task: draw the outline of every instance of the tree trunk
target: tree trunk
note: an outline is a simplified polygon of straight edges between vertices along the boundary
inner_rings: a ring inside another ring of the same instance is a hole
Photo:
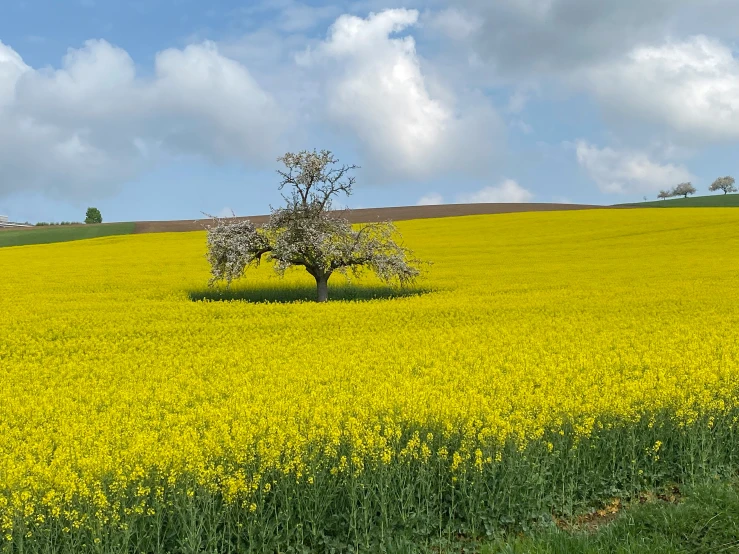
[[[328,280],[328,276],[316,276],[317,290],[317,302],[326,302],[328,299],[328,289],[327,284]]]

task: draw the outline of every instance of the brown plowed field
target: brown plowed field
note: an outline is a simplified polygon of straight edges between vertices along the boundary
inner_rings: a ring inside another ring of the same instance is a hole
[[[543,203],[478,203],[474,204],[458,204],[355,209],[344,212],[351,223],[363,223],[388,220],[395,221],[429,218],[521,212],[571,210],[609,208],[612,206],[570,204]],[[176,232],[203,230],[206,224],[212,223],[210,219],[200,219],[196,220],[160,221],[150,221],[136,222],[134,233]],[[233,218],[237,221],[249,219],[258,225],[267,222],[268,215],[253,216]]]

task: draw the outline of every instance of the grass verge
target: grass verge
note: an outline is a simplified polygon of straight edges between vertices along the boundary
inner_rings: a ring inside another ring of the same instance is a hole
[[[563,530],[553,525],[530,536],[497,541],[482,547],[481,554],[563,554],[610,553],[633,554],[704,553],[739,552],[739,481],[727,482],[712,482],[685,488],[685,498],[640,498],[635,504],[620,512],[613,521],[593,529],[583,527],[572,530]]]
[[[0,230],[0,247],[17,246],[63,242],[117,235],[121,235],[133,233],[136,223],[127,222],[118,223],[72,226],[49,226],[26,229]]]
[[[739,207],[739,194],[720,194],[716,195],[670,199],[654,201],[623,204],[619,204],[616,206],[631,207],[650,207],[648,208],[662,207]]]

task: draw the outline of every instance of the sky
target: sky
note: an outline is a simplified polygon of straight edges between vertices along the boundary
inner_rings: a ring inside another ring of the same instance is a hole
[[[205,214],[262,215],[281,203],[277,158],[287,152],[328,149],[343,163],[358,165],[354,195],[337,201],[351,208],[469,202],[561,202],[608,204],[655,199],[659,191],[690,180],[702,195],[718,176],[739,174],[739,3],[735,0],[534,0],[381,1],[215,0],[5,0],[0,7],[0,213],[15,221],[81,221],[88,206],[99,207],[105,221],[196,219]]]

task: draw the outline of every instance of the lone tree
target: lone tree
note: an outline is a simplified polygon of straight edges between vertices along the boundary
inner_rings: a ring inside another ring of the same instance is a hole
[[[98,208],[93,207],[89,207],[86,212],[85,223],[87,224],[102,223],[102,217],[101,213]]]
[[[412,252],[395,241],[396,229],[391,222],[366,223],[355,231],[347,219],[331,208],[332,198],[340,194],[350,195],[356,179],[348,173],[358,167],[354,165],[337,166],[338,160],[327,150],[314,152],[288,153],[276,160],[284,164],[285,170],[277,170],[281,178],[279,190],[289,187],[290,195],[282,194],[286,207],[271,210],[269,221],[259,229],[249,220],[231,222],[212,216],[215,224],[208,227],[207,246],[207,258],[211,265],[210,285],[225,280],[229,286],[231,281],[242,276],[249,266],[258,266],[263,256],[274,263],[274,270],[281,275],[290,267],[301,266],[316,280],[318,303],[328,300],[328,280],[336,272],[346,275],[349,270],[357,277],[365,267],[369,269],[385,282],[397,282],[402,286],[413,282],[419,274],[420,261],[412,257]]]
[[[724,176],[726,177],[721,177],[715,180],[709,188],[709,191],[713,192],[721,190],[725,194],[730,193],[737,192],[737,188],[735,186],[735,179],[730,176]]]
[[[696,190],[690,182],[686,182],[678,185],[673,189],[673,195],[678,196],[683,196],[686,198],[690,195],[696,193]]]
[[[664,199],[669,198],[673,196],[673,193],[670,191],[660,190],[659,194],[656,196],[660,199]]]

